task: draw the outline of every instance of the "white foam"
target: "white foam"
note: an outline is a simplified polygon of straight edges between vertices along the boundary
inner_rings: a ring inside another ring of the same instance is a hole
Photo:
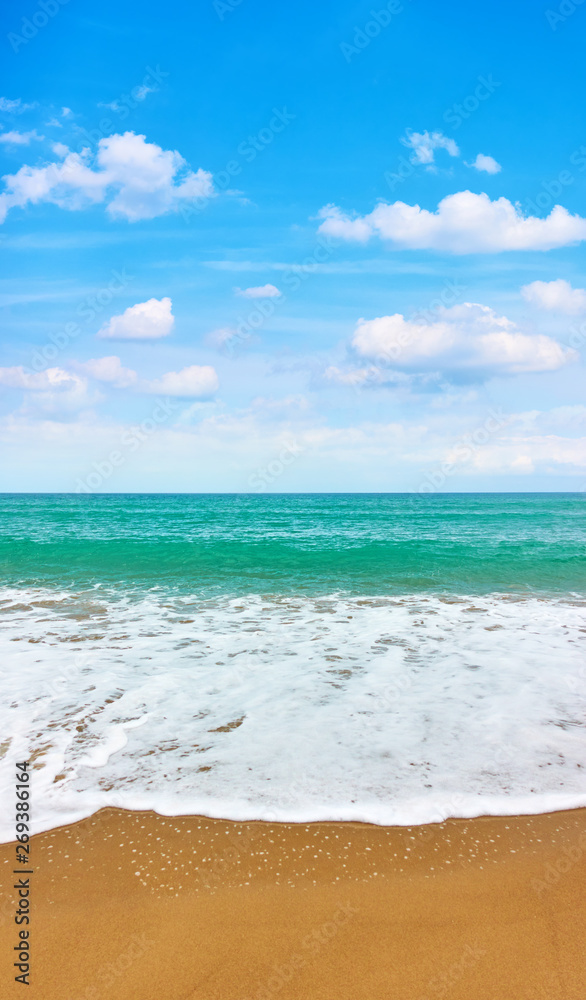
[[[586,805],[585,735],[586,671],[584,664],[585,616],[583,602],[500,596],[442,599],[434,595],[401,598],[297,597],[197,600],[153,591],[136,599],[94,590],[84,593],[0,590],[0,723],[6,752],[0,767],[0,794],[4,803],[13,800],[14,761],[34,754],[33,827],[37,831],[87,816],[105,805],[156,810],[165,814],[197,813],[228,818],[297,821],[340,819],[408,825],[457,816],[532,813]],[[5,808],[0,825],[0,840],[14,838],[13,819]]]

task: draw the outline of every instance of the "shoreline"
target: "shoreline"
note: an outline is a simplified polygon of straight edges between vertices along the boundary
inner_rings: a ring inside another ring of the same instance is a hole
[[[108,808],[77,823],[34,835],[31,842],[34,873],[31,909],[31,984],[28,994],[43,1000],[238,1000],[377,1000],[382,998],[473,1000],[583,1000],[586,960],[581,931],[586,915],[586,809],[528,816],[455,819],[425,826],[386,827],[350,822],[303,823],[237,822],[193,816],[166,816]],[[11,955],[15,936],[13,891],[4,876],[0,924],[4,956]],[[14,843],[0,845],[0,871],[12,873]],[[1,975],[9,996],[18,996],[7,961]]]

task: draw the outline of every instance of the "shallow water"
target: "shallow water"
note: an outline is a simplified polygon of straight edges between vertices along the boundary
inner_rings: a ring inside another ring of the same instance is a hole
[[[9,796],[14,760],[33,755],[36,830],[86,815],[105,804],[241,818],[300,820],[339,818],[410,824],[452,816],[543,811],[586,803],[585,510],[581,495],[408,497],[346,496],[1,497],[0,698],[1,792]],[[0,832],[6,840],[13,835],[9,816]]]

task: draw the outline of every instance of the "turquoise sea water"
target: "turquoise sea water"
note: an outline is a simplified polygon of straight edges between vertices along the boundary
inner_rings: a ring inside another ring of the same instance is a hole
[[[89,814],[105,805],[240,818],[283,820],[347,819],[409,824],[486,813],[528,813],[586,804],[586,498],[581,494],[411,495],[0,495],[0,797],[11,795],[15,760],[35,756],[35,829],[45,829]],[[0,840],[14,835],[8,814],[0,819]]]
[[[324,495],[4,495],[0,496],[0,578],[9,585],[89,586],[100,585],[142,589],[160,585],[202,593],[320,593],[385,594],[415,592],[489,593],[496,591],[535,594],[586,592],[586,497],[582,494],[480,494],[420,496],[380,494]]]

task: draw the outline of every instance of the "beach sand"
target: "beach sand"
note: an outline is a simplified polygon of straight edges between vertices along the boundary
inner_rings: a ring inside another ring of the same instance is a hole
[[[0,869],[3,873],[0,915],[2,996],[55,1000],[299,1000],[465,1000],[583,1000],[586,996],[586,809],[531,817],[454,820],[422,827],[389,828],[347,823],[286,824],[238,823],[194,817],[171,817],[109,809],[77,824],[33,837],[31,851],[31,986],[13,982],[18,927],[14,923],[14,844],[0,846]]]

